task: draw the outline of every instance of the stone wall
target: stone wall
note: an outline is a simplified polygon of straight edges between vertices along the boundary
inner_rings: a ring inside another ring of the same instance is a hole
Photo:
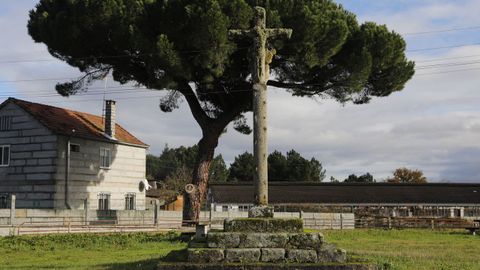
[[[70,206],[74,209],[83,209],[85,199],[90,200],[89,209],[98,209],[98,194],[103,193],[110,194],[110,210],[125,210],[125,196],[130,193],[134,193],[136,198],[135,210],[145,210],[145,191],[140,191],[140,183],[145,179],[146,173],[146,149],[138,147],[90,140],[78,138],[70,138],[71,144],[79,145],[79,152],[71,152],[69,187],[69,200]],[[57,162],[58,168],[55,178],[57,183],[56,187],[55,204],[56,208],[65,208],[65,151],[68,137],[59,136],[58,158]],[[100,168],[100,148],[107,148],[111,150],[111,164],[110,168]]]
[[[57,143],[57,137],[42,125],[29,114],[15,104],[9,103],[0,110],[0,116],[12,116],[12,122],[11,129],[6,131],[0,131],[0,145],[10,145],[10,165],[5,167],[0,167],[0,193],[17,194],[17,208],[53,208],[54,202],[55,182],[53,176],[56,171]]]

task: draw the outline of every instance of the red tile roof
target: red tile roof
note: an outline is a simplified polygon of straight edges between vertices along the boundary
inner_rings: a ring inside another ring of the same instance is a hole
[[[57,134],[96,140],[107,141],[115,143],[117,142],[131,144],[146,147],[148,146],[119,125],[116,123],[115,140],[107,137],[104,132],[104,121],[102,117],[86,113],[74,111],[42,104],[30,102],[13,98],[9,98],[4,104],[10,101],[17,105],[33,116],[36,119],[43,125],[54,133]]]

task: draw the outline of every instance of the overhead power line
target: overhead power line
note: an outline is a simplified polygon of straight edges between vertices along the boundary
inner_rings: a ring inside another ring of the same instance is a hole
[[[435,64],[419,66],[416,67],[417,71],[419,69],[423,70],[421,69],[443,68],[446,67],[458,66],[471,65],[478,64],[480,63],[480,59],[479,61],[466,62],[448,63]]]
[[[424,31],[418,32],[402,33],[402,35],[422,35],[429,34],[442,33],[449,32],[464,31],[480,29],[480,26],[472,26],[468,27],[464,27],[456,28],[444,29],[434,30]]]
[[[474,55],[460,56],[454,57],[438,58],[434,58],[422,60],[413,60],[417,63],[420,63],[435,62],[447,60],[453,60],[460,59],[471,58],[480,57],[480,54],[476,54],[478,55]]]
[[[423,51],[436,50],[445,49],[454,48],[470,46],[476,45],[480,45],[480,42],[478,43],[462,44],[446,46],[434,47],[427,48],[413,49],[405,50],[408,52],[416,52]]]
[[[460,66],[473,65],[480,64],[480,59],[472,61],[456,62],[449,62],[433,64],[421,65],[415,67],[416,70],[435,69],[451,67]],[[0,84],[9,83],[31,83],[41,81],[58,81],[73,80],[78,79],[73,77],[64,77],[62,78],[42,78],[28,79],[8,80],[0,81]],[[107,89],[122,89],[122,86],[119,86],[117,87],[107,87]],[[103,87],[99,88],[88,88],[94,90],[102,90],[105,88]],[[454,58],[442,58],[445,59],[456,59]],[[40,90],[35,90],[36,93]],[[123,86],[124,88],[129,86]],[[438,61],[441,59],[437,60]],[[430,61],[425,61],[428,62]]]
[[[88,57],[72,58],[72,60],[78,60],[95,59],[93,58],[99,59],[122,58],[136,58],[146,56],[154,56],[160,53],[146,53],[142,54],[131,55],[127,54],[119,55],[92,56]],[[26,63],[29,62],[42,62],[57,61],[59,60],[52,57],[51,59],[14,59],[0,60],[0,64]],[[480,43],[472,43],[468,44],[462,44],[446,46],[436,47],[432,47],[416,49],[411,49],[405,51],[409,52],[413,52],[435,50],[453,48],[468,46],[476,45],[480,45]],[[199,53],[197,52],[211,51],[206,49],[207,50],[186,50],[182,51],[182,49],[176,52],[182,54]],[[238,47],[235,49],[240,50],[247,49],[250,47]]]
[[[459,69],[453,70],[441,71],[428,73],[424,73],[416,74],[415,76],[433,75],[442,74],[451,73],[460,72],[469,71],[480,70],[480,68],[469,68],[467,69]]]

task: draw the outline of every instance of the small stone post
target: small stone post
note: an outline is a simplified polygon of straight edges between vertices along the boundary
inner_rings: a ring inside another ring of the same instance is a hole
[[[154,202],[154,223],[155,227],[158,227],[158,209],[159,207],[157,202],[159,201],[155,199]]]
[[[15,215],[16,200],[16,196],[15,194],[11,194],[10,197],[10,218],[9,225],[14,225],[15,223],[15,219],[16,213]]]
[[[87,225],[88,225],[89,208],[89,201],[87,197],[84,201],[84,224]]]

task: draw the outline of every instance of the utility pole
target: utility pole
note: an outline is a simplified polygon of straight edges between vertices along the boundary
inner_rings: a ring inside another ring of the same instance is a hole
[[[267,83],[269,79],[270,71],[269,65],[276,53],[276,49],[267,49],[267,42],[277,38],[290,38],[292,33],[292,29],[279,28],[271,29],[266,27],[266,12],[264,8],[260,7],[255,7],[255,15],[253,28],[249,30],[229,30],[230,34],[236,36],[246,36],[254,40],[252,49],[251,60],[253,91],[253,110],[254,122],[253,126],[254,136],[254,157],[255,161],[254,190],[254,201],[255,207],[249,213],[249,217],[273,217],[273,211],[268,209],[268,160],[267,125]]]

